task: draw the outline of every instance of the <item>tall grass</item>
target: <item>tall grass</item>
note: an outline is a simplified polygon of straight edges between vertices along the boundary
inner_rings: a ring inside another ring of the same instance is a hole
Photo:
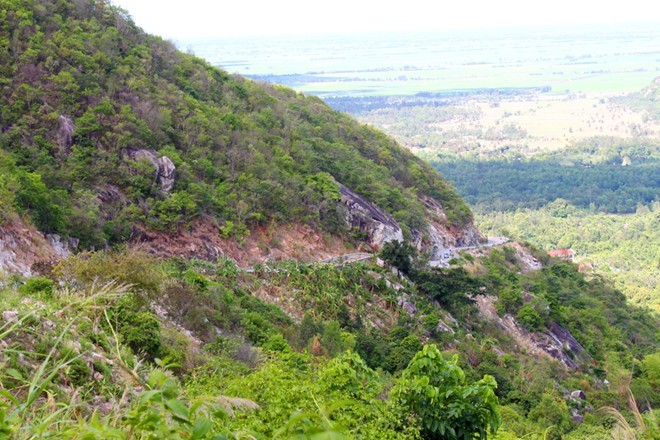
[[[634,422],[634,426],[630,424],[623,414],[616,408],[609,406],[602,407],[598,410],[603,414],[611,416],[615,422],[612,434],[613,439],[618,440],[656,440],[659,435],[657,421],[655,417],[655,413],[651,410],[644,416],[639,410],[636,399],[629,388],[627,390],[627,405],[631,411]]]

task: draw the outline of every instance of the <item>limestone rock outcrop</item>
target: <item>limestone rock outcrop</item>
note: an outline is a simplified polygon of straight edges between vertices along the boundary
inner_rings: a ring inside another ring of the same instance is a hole
[[[471,222],[469,222],[460,228],[449,226],[444,210],[440,203],[433,199],[427,197],[423,199],[427,212],[427,223],[425,228],[411,231],[412,238],[410,242],[419,252],[425,254],[432,260],[439,260],[443,251],[448,248],[452,248],[478,245],[483,238]],[[378,250],[386,243],[393,241],[404,241],[403,233],[401,228],[391,215],[383,210],[378,206],[340,183],[340,190],[341,202],[344,209],[344,216],[349,228],[358,230],[366,234],[368,244],[374,249]]]
[[[10,219],[0,226],[0,273],[13,273],[28,277],[33,275],[32,267],[36,262],[51,261],[56,261],[69,255],[70,251],[66,243],[62,243],[58,235],[45,236],[31,225],[25,224],[20,218]]]
[[[165,156],[158,157],[155,151],[143,149],[134,149],[130,148],[125,150],[125,156],[137,162],[143,159],[147,159],[155,168],[155,179],[161,186],[161,190],[166,193],[171,191],[174,187],[176,167],[169,157]]]
[[[59,115],[59,124],[57,134],[57,141],[59,145],[64,151],[68,153],[70,148],[73,144],[73,134],[75,130],[75,126],[72,120],[68,117],[64,115]]]
[[[481,316],[485,319],[493,323],[512,337],[521,349],[525,349],[528,353],[538,356],[546,356],[559,361],[566,367],[570,369],[575,369],[588,364],[593,360],[589,354],[572,335],[569,331],[555,322],[550,323],[547,328],[540,332],[531,332],[520,325],[512,315],[499,316],[494,305],[498,298],[487,295],[479,295],[474,298]]]
[[[340,192],[341,202],[344,208],[344,213],[345,219],[350,228],[355,229],[367,234],[367,241],[373,248],[378,249],[386,243],[393,241],[403,241],[403,233],[398,224],[391,215],[387,213],[370,201],[356,193],[344,185],[340,185]]]
[[[443,249],[478,245],[482,237],[478,231],[471,222],[459,228],[447,226],[447,219],[442,206],[439,202],[426,196],[423,200],[427,213],[428,222],[426,231],[418,230],[412,230],[412,244],[416,247],[418,251],[426,253],[430,260],[439,260]]]

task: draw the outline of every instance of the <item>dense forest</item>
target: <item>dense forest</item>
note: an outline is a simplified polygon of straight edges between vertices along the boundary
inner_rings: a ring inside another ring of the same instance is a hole
[[[555,158],[548,159],[480,161],[465,159],[430,161],[445,177],[455,183],[460,193],[470,205],[482,212],[493,211],[507,211],[526,208],[538,209],[558,199],[565,199],[575,206],[598,212],[626,214],[634,213],[640,205],[647,205],[660,198],[660,161],[640,161],[635,165],[608,164],[588,165],[563,165]]]
[[[257,223],[301,221],[334,232],[345,232],[335,208],[340,182],[390,212],[409,229],[421,226],[425,208],[418,195],[432,196],[442,203],[450,222],[457,225],[470,221],[470,209],[447,183],[428,166],[381,133],[331,109],[317,98],[307,97],[283,87],[269,86],[227,74],[195,57],[178,52],[170,42],[142,33],[126,13],[101,1],[37,1],[3,0],[0,7],[2,22],[0,29],[0,119],[0,199],[5,217],[12,210],[28,216],[41,231],[77,238],[83,248],[97,248],[128,240],[135,225],[158,230],[183,228],[196,218],[212,218],[228,236],[244,237]],[[160,162],[167,164],[165,176],[153,168]]]

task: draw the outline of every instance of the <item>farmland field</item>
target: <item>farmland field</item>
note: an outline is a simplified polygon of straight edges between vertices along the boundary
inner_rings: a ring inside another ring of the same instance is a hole
[[[437,32],[431,33],[407,32],[324,35],[301,38],[283,36],[179,41],[179,45],[229,71],[292,87],[303,92],[323,96],[384,96],[500,88],[547,88],[554,92],[622,92],[640,89],[660,74],[660,30],[657,26],[647,25],[608,27],[588,26],[576,27]]]

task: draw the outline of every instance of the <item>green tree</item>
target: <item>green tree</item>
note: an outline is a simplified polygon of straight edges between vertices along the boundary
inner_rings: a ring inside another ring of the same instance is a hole
[[[501,418],[497,410],[498,400],[494,392],[497,385],[493,377],[487,375],[482,379],[472,384],[467,384],[464,372],[457,364],[457,356],[451,361],[446,361],[436,346],[432,344],[424,346],[413,359],[402,375],[401,379],[393,390],[393,395],[409,413],[421,426],[423,438],[443,440],[458,439],[486,439],[488,430],[495,434],[501,423]]]
[[[543,325],[543,320],[539,313],[530,305],[526,303],[519,311],[516,316],[519,322],[526,328],[531,331],[537,331],[542,329]]]
[[[548,428],[552,427],[548,434],[548,439],[560,439],[562,433],[567,432],[570,428],[570,418],[568,408],[565,401],[556,399],[548,393],[544,393],[538,405],[529,412],[529,419],[540,424]]]
[[[414,261],[416,257],[416,251],[411,245],[398,241],[392,241],[383,245],[383,247],[380,253],[380,257],[388,264],[396,268],[404,274],[409,274],[413,269]]]

